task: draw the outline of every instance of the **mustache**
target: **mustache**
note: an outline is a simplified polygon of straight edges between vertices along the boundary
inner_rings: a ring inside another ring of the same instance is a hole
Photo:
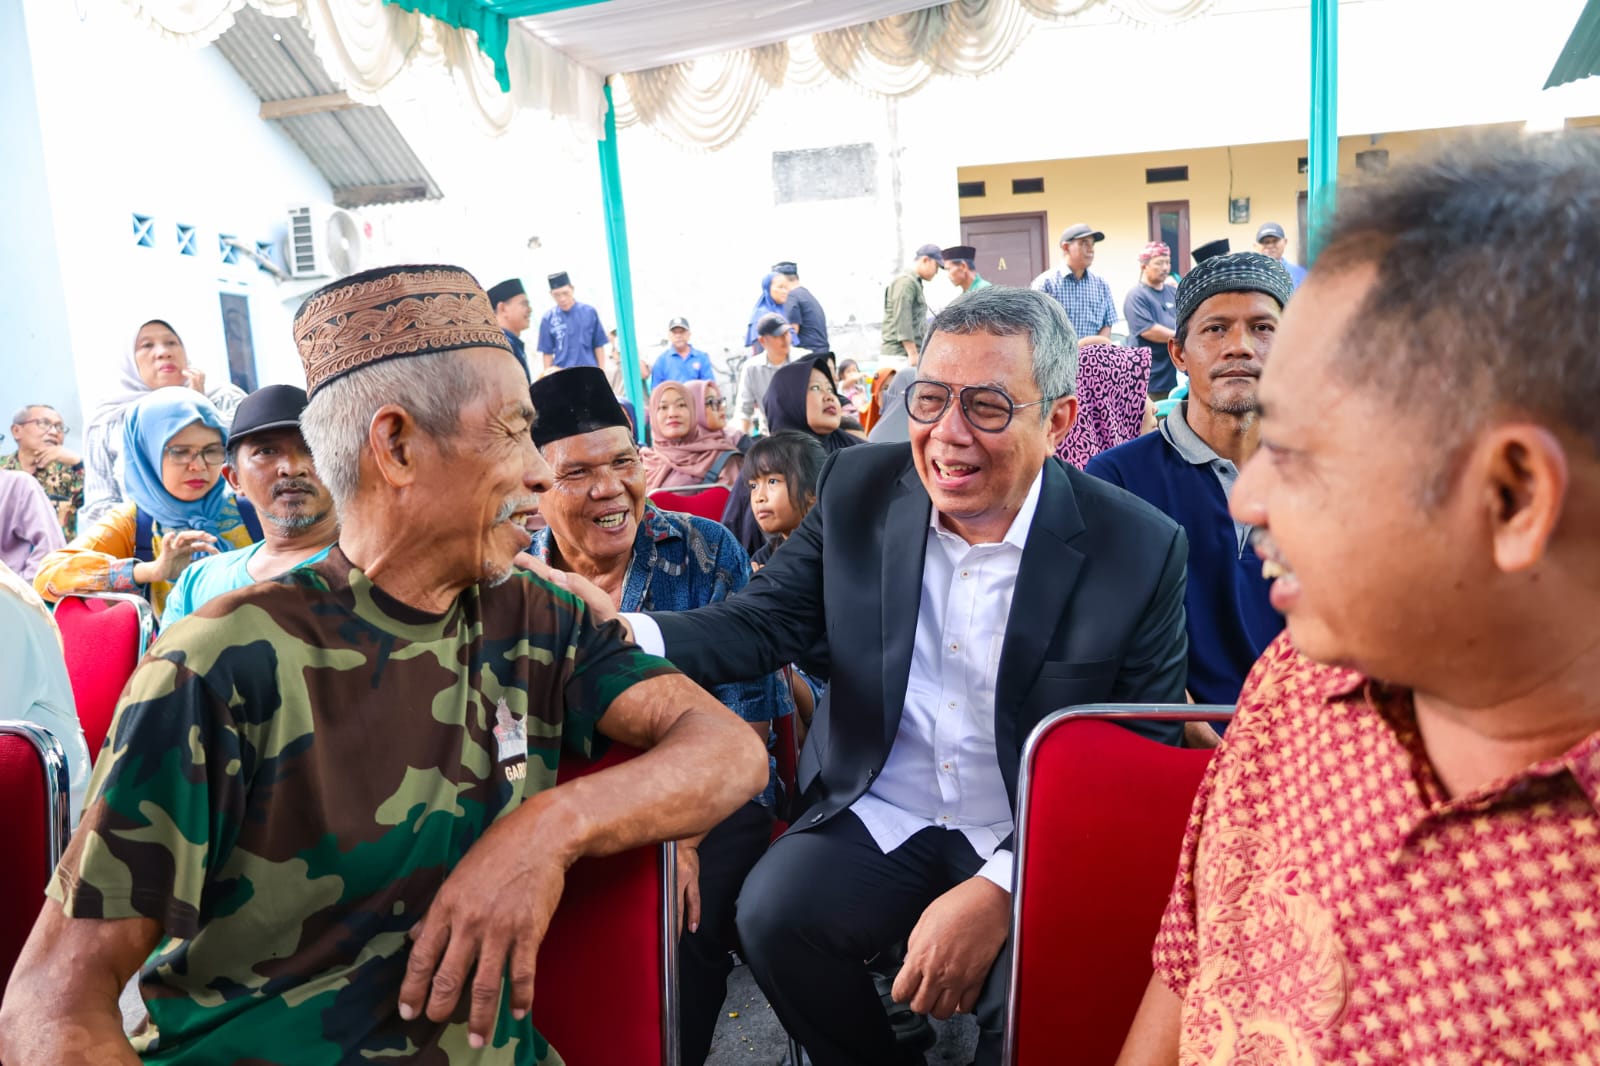
[[[313,481],[303,478],[286,478],[280,480],[273,485],[271,496],[275,499],[284,494],[296,490],[309,496],[316,496],[321,495],[321,488]]]
[[[495,518],[495,524],[503,523],[509,521],[514,513],[524,510],[536,509],[539,505],[540,499],[537,493],[523,496],[508,498],[502,505]]]
[[[1263,369],[1258,365],[1246,364],[1223,364],[1212,369],[1208,376],[1212,380],[1225,376],[1249,376],[1255,378],[1260,378]]]

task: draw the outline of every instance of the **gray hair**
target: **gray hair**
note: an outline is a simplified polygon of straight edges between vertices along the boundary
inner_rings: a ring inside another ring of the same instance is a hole
[[[931,326],[929,336],[937,332],[961,335],[984,333],[999,336],[1027,335],[1032,349],[1032,377],[1043,398],[1049,400],[1074,395],[1078,370],[1077,336],[1061,305],[1048,295],[1031,289],[992,286],[959,297],[938,314]],[[1041,420],[1048,421],[1051,404],[1040,404]]]
[[[33,404],[28,404],[19,409],[11,421],[11,425],[19,425],[29,420],[33,409],[38,408],[42,408],[53,411],[57,410],[49,404],[37,403]]]
[[[321,386],[300,417],[300,426],[318,472],[341,516],[357,492],[361,457],[373,418],[381,407],[394,403],[408,411],[427,435],[446,442],[459,430],[461,410],[484,392],[484,377],[459,359],[453,351],[385,360],[363,366]]]

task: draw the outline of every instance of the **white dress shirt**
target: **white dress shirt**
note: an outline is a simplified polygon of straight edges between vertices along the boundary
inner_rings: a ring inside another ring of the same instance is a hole
[[[1037,476],[1004,538],[997,543],[971,545],[945,527],[937,510],[931,512],[913,654],[903,711],[890,755],[868,791],[850,806],[886,855],[923,828],[936,827],[962,832],[984,863],[978,874],[1008,892],[1012,889],[1014,854],[998,846],[1013,830],[1012,810],[1000,770],[995,743],[995,694],[999,662],[1023,551],[1042,490],[1042,473]],[[643,614],[627,613],[637,644],[648,653],[663,655],[665,646],[658,626]]]

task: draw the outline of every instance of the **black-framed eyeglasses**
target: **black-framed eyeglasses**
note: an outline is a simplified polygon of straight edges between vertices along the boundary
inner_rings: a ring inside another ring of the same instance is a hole
[[[1053,402],[1053,397],[1017,404],[1002,390],[985,386],[965,386],[959,389],[960,407],[968,423],[975,429],[990,433],[999,433],[1007,428],[1017,410]],[[958,394],[955,388],[945,383],[933,381],[916,381],[905,392],[905,402],[909,418],[923,424],[935,424],[943,418]]]
[[[210,468],[222,465],[226,458],[226,450],[222,444],[214,444],[201,449],[182,446],[167,446],[162,450],[166,459],[181,467],[189,467],[197,458]]]
[[[17,425],[36,425],[46,432],[54,430],[64,435],[69,432],[69,428],[62,421],[39,418],[34,418],[21,421]]]
[[[705,400],[705,406],[710,409],[722,409],[726,407],[727,401],[722,398],[709,398]]]

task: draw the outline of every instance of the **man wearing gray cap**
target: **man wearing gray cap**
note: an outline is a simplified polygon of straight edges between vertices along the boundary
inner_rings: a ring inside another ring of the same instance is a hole
[[[1299,265],[1285,259],[1286,240],[1285,231],[1279,223],[1270,221],[1262,224],[1256,235],[1256,250],[1278,261],[1287,272],[1295,289],[1300,286],[1306,275],[1306,270]]]
[[[1044,292],[1061,304],[1074,328],[1079,343],[1107,343],[1118,314],[1110,284],[1088,270],[1095,256],[1095,245],[1106,236],[1083,222],[1067,226],[1061,236],[1060,245],[1064,258],[1063,267],[1040,274],[1030,287]]]
[[[670,346],[659,354],[652,364],[649,381],[650,390],[668,381],[716,380],[710,358],[705,352],[692,346],[690,342],[690,329],[688,320],[680,316],[672,319],[668,326]]]
[[[892,280],[886,290],[880,356],[880,365],[896,367],[916,366],[928,326],[929,314],[923,284],[937,275],[945,264],[939,245],[927,243],[918,248],[913,262]]]

